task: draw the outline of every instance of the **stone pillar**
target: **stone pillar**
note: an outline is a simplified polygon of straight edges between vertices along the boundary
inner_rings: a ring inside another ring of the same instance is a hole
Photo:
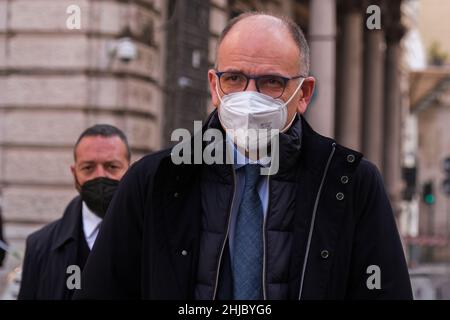
[[[229,11],[232,9],[228,7],[227,0],[210,0],[209,25],[209,67],[213,68],[215,66],[217,51],[218,40],[219,36],[226,25],[229,19]],[[208,94],[206,105],[208,116],[215,108],[211,102],[210,94]]]
[[[291,0],[282,0],[281,3],[281,12],[282,14],[291,18],[294,18],[295,13],[294,11],[295,1]]]
[[[348,0],[343,2],[343,15],[341,28],[339,52],[339,71],[337,77],[338,103],[338,107],[336,111],[336,133],[338,142],[346,146],[357,150],[361,150],[362,107],[361,109],[362,91],[362,79],[363,49],[363,16],[359,1]]]
[[[401,109],[400,84],[401,79],[400,74],[400,64],[401,54],[400,41],[404,33],[404,29],[400,22],[400,0],[389,2],[389,14],[386,32],[386,40],[385,89],[384,134],[383,140],[384,144],[383,171],[387,191],[395,211],[397,211],[401,192]]]
[[[310,74],[317,79],[316,93],[307,112],[307,117],[313,128],[320,133],[327,136],[334,137],[335,107],[335,79],[336,57],[336,5],[335,0],[317,0],[311,2],[310,17],[310,29],[309,40],[311,52],[311,70]]]
[[[209,94],[207,87],[208,58],[210,35],[208,31],[209,24],[211,3],[207,1],[192,0],[190,1],[177,1],[172,13],[172,21],[168,26],[166,37],[167,51],[165,87],[166,91],[164,107],[164,129],[163,142],[165,147],[175,144],[169,140],[174,129],[183,128],[193,131],[194,121],[201,121],[205,119],[207,109],[206,104]]]
[[[384,58],[385,48],[384,31],[382,30],[366,30],[365,35],[364,60],[363,102],[363,125],[362,150],[366,158],[375,164],[381,171],[383,160],[383,141],[384,89]]]

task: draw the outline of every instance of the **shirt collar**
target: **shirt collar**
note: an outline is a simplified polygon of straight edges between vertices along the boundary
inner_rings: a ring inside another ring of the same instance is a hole
[[[237,170],[243,167],[248,164],[258,164],[263,167],[269,167],[271,163],[271,159],[268,155],[260,159],[256,160],[252,160],[248,158],[239,151],[236,147],[232,140],[227,137],[226,141],[227,141],[228,146],[232,148],[231,150],[233,151],[234,159],[233,166],[235,170]]]
[[[85,202],[83,200],[82,205],[82,211],[83,227],[84,233],[86,238],[90,238],[99,227],[99,226],[102,221],[103,220],[99,217],[89,209]]]

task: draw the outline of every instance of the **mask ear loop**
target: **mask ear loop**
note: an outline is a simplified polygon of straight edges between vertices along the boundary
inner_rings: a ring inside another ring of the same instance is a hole
[[[226,141],[233,141],[233,137],[230,137],[228,129],[224,126],[221,118],[221,114],[219,111],[218,114],[219,121],[221,124],[226,133]],[[222,105],[223,105],[223,101],[220,96],[219,91],[218,85],[219,81],[219,79],[217,75],[216,74],[216,79],[217,79],[215,88],[217,96],[221,104]]]
[[[221,113],[219,111],[218,114],[219,120],[226,133],[226,141],[230,142],[234,144],[235,144],[235,138],[230,132],[223,124],[221,117]],[[217,82],[216,80],[216,85],[215,87],[217,96],[222,105],[224,104],[224,103],[220,96],[219,91],[218,82],[219,84],[219,79],[216,74]],[[232,155],[233,153],[233,151],[232,150],[228,150],[227,152],[231,152]],[[227,150],[228,148],[228,143],[227,145]],[[232,157],[233,157],[234,160],[234,154]]]
[[[223,104],[223,101],[220,96],[219,91],[218,85],[219,81],[219,79],[217,75],[216,76],[216,85],[215,87],[217,96],[221,104]]]
[[[284,105],[286,106],[290,103],[301,88],[304,82],[305,78],[302,78],[302,79],[299,85],[293,94]],[[286,132],[292,125],[296,117],[297,113],[295,113],[288,125],[286,125],[284,129],[279,132],[283,133]]]

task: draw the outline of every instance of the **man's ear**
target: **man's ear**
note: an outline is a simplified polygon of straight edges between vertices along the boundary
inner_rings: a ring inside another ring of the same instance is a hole
[[[305,113],[313,95],[316,81],[315,78],[311,77],[307,77],[304,81],[301,89],[301,93],[299,99],[297,111],[300,115]]]
[[[77,178],[76,175],[75,165],[71,165],[70,168],[71,172],[73,176],[73,181],[74,185],[78,192],[80,192],[79,188],[81,187],[78,184]]]
[[[219,105],[220,104],[219,101],[217,94],[216,88],[217,82],[217,77],[215,73],[215,70],[211,69],[208,72],[209,87],[211,96],[211,101],[215,108],[216,106],[216,109]]]

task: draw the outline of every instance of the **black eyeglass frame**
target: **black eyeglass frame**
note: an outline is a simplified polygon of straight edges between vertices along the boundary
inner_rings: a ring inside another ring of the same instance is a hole
[[[300,75],[292,77],[286,77],[279,75],[270,75],[272,74],[258,76],[254,76],[245,74],[246,73],[229,71],[220,72],[216,70],[215,73],[218,78],[220,88],[223,93],[228,94],[230,94],[222,89],[222,87],[220,79],[222,75],[230,73],[231,74],[241,75],[245,77],[247,81],[245,86],[243,90],[242,91],[246,91],[250,82],[250,80],[255,80],[255,85],[257,89],[258,92],[261,93],[258,83],[258,80],[263,78],[272,77],[276,77],[280,78],[283,82],[284,84],[282,93],[279,96],[275,97],[271,97],[275,99],[282,97],[284,93],[287,85],[290,80],[294,80],[302,78],[307,78],[306,76],[302,75]],[[235,91],[237,92],[241,92],[241,91]]]

